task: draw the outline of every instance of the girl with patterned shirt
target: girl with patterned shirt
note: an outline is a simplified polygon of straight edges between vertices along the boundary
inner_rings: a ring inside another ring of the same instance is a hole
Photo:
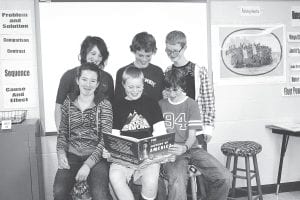
[[[111,133],[112,127],[112,108],[110,102],[104,98],[95,97],[95,90],[99,85],[100,77],[97,65],[90,63],[85,63],[80,66],[77,73],[76,80],[79,90],[69,94],[62,106],[62,117],[59,129],[57,140],[58,169],[55,177],[54,186],[54,200],[62,200],[69,199],[70,192],[76,182],[87,181],[90,188],[92,199],[97,200],[111,200],[112,198],[110,194],[108,185],[109,181],[108,175],[109,171],[109,166],[106,160],[102,158],[103,143],[102,136],[103,133]]]

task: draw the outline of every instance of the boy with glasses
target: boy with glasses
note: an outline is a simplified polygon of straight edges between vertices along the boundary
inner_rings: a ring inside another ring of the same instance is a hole
[[[186,37],[183,32],[175,30],[167,34],[166,39],[166,48],[165,50],[168,56],[173,63],[165,72],[166,80],[172,86],[176,85],[176,82],[172,79],[179,79],[176,74],[180,74],[180,79],[183,79],[184,84],[178,84],[182,94],[178,93],[178,95],[185,95],[197,101],[198,107],[198,113],[203,130],[202,131],[196,130],[195,135],[198,144],[202,145],[203,148],[195,148],[194,142],[192,146],[188,145],[190,144],[178,146],[176,150],[176,155],[185,155],[188,151],[192,158],[193,159],[189,159],[189,163],[195,165],[203,175],[208,188],[207,195],[207,199],[212,200],[223,200],[227,198],[230,185],[231,174],[224,166],[211,155],[206,152],[206,144],[210,139],[214,125],[215,113],[215,106],[213,89],[208,79],[207,71],[205,67],[201,67],[194,63],[186,59],[184,54],[187,47]],[[186,186],[186,182],[179,184],[170,183],[170,180],[177,178],[173,177],[178,174],[180,169],[184,170],[184,168],[175,168],[170,171],[175,172],[169,174],[169,192],[168,199],[178,199],[185,200],[186,198],[185,190],[181,187]],[[163,96],[171,98],[175,91],[165,90]],[[182,173],[181,180],[187,180],[187,174]],[[161,108],[165,114],[164,106]],[[172,87],[176,89],[178,87]]]

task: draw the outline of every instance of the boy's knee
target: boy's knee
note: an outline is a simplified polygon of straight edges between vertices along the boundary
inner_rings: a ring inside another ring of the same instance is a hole
[[[114,183],[119,181],[121,177],[119,172],[115,171],[110,171],[109,176],[109,178],[110,182]]]

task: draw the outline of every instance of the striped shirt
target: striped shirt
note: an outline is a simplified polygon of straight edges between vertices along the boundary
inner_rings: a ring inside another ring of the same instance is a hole
[[[62,106],[62,116],[60,125],[59,132],[57,139],[57,153],[64,153],[69,152],[79,156],[89,156],[85,162],[91,169],[102,157],[103,142],[102,135],[104,133],[111,133],[112,127],[112,109],[111,105],[109,101],[105,99],[99,102],[94,101],[96,105],[83,111],[82,111],[76,106],[74,102],[76,98],[68,96],[64,102]]]

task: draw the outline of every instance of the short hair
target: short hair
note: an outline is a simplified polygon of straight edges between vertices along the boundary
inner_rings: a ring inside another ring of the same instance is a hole
[[[96,64],[92,63],[83,63],[77,70],[76,78],[79,79],[82,74],[82,71],[89,70],[95,72],[97,75],[97,82],[101,81],[100,80],[100,75],[99,68]]]
[[[109,54],[106,44],[102,38],[95,36],[87,36],[83,41],[81,45],[80,54],[80,60],[81,64],[86,63],[87,61],[86,59],[87,55],[95,45],[99,50],[101,54],[102,58],[102,60],[99,65],[103,67],[104,67],[105,63],[108,58]]]
[[[146,32],[141,32],[137,34],[133,37],[132,44],[131,43],[130,48],[131,52],[136,53],[134,52],[143,50],[146,52],[151,52],[156,53],[157,49],[156,45],[156,41],[154,37],[150,34]]]
[[[186,35],[181,31],[176,30],[172,31],[167,34],[165,42],[168,44],[174,45],[179,44],[180,44],[182,48],[183,47],[187,44],[187,42]]]
[[[165,73],[164,83],[164,87],[167,88],[176,88],[180,87],[183,91],[186,91],[186,82],[185,77],[183,72],[177,69],[171,69]]]
[[[122,75],[122,83],[125,84],[128,79],[131,78],[139,78],[143,80],[144,82],[144,76],[142,70],[134,66],[129,66],[127,67],[126,67]]]

